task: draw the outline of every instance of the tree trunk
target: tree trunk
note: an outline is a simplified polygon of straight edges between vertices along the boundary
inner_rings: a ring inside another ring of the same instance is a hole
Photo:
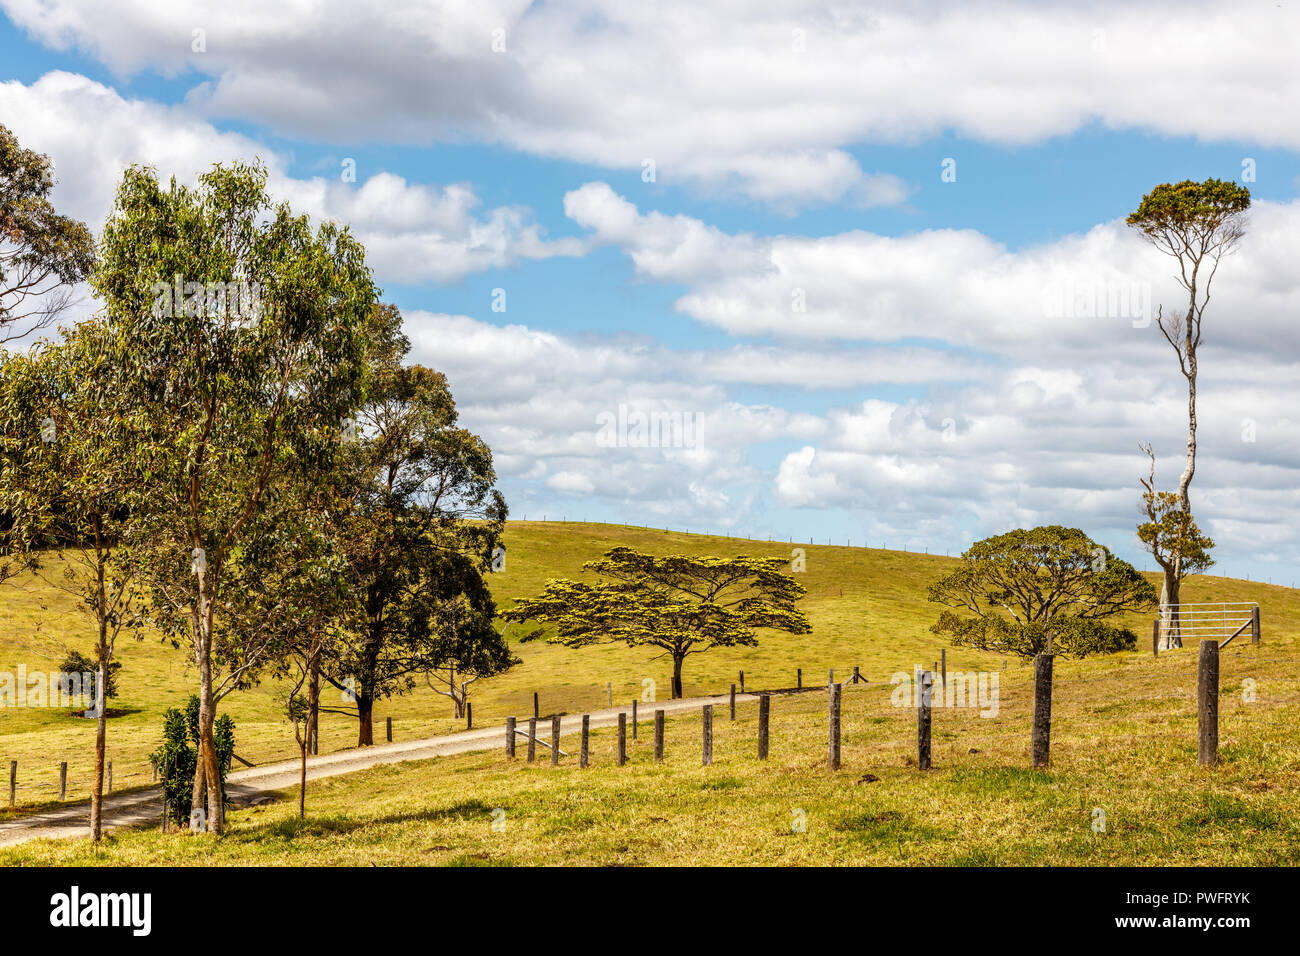
[[[1197,388],[1197,363],[1195,349],[1190,349],[1187,362],[1188,398],[1188,428],[1187,451],[1185,467],[1180,478],[1178,491],[1182,510],[1190,515],[1191,511],[1188,492],[1195,470],[1195,462],[1197,447],[1197,414],[1196,410]]]
[[[91,800],[91,835],[94,842],[100,842],[102,830],[102,805],[106,752],[106,694],[103,689],[107,666],[101,662],[100,672],[96,686],[97,718],[94,773]]]
[[[319,753],[318,735],[320,689],[320,677],[319,654],[313,656],[310,664],[308,690],[308,703],[309,707],[306,731],[306,745],[310,753],[314,755]]]
[[[1163,576],[1160,599],[1161,605],[1171,606],[1166,610],[1162,609],[1161,617],[1165,640],[1164,645],[1166,649],[1178,647],[1182,647],[1179,609],[1175,606],[1179,603],[1180,587],[1180,568],[1176,563],[1163,570]]]
[[[299,813],[300,819],[305,819],[305,789],[307,777],[307,741],[306,736],[300,739],[301,760],[300,783],[300,802]]]
[[[684,655],[674,655],[673,660],[672,695],[672,699],[679,699],[683,698],[682,672],[682,666],[684,662]]]
[[[99,518],[94,521],[97,559],[97,598],[98,637],[96,652],[98,671],[95,682],[94,695],[97,725],[96,730],[95,759],[91,798],[91,833],[93,842],[99,842],[102,835],[102,806],[106,751],[106,718],[107,680],[112,649],[108,640],[108,618],[105,577],[105,560]]]
[[[221,774],[216,753],[214,732],[215,714],[215,702],[211,691],[210,672],[200,695],[199,720],[199,746],[198,765],[202,767],[201,778],[196,766],[195,806],[203,807],[206,798],[207,828],[209,833],[220,835],[224,829],[224,812],[221,782]]]
[[[357,703],[359,722],[359,729],[358,746],[368,746],[373,745],[373,699],[359,694],[357,698]]]

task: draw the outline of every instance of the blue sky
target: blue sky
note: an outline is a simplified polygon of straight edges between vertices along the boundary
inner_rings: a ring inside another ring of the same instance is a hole
[[[1296,16],[1288,10],[1217,5],[1005,5],[1001,18],[882,4],[861,15],[793,0],[747,18],[673,2],[652,14],[589,0],[569,6],[498,2],[467,9],[396,2],[363,18],[347,3],[289,16],[244,1],[160,5],[0,0],[0,122],[57,162],[60,203],[98,229],[122,164],[142,161],[186,179],[216,160],[258,153],[271,165],[273,185],[301,210],[350,222],[365,242],[385,296],[403,309],[420,360],[448,371],[465,421],[492,444],[513,516],[558,516],[957,552],[975,537],[1031,523],[1074,524],[1133,560],[1141,440],[1156,443],[1163,486],[1175,482],[1185,437],[1185,385],[1156,329],[1124,314],[1054,315],[1043,304],[1083,290],[1147,289],[1153,304],[1177,302],[1170,263],[1137,241],[1121,220],[1155,183],[1213,177],[1245,181],[1257,203],[1246,243],[1224,265],[1206,321],[1200,462],[1192,504],[1220,545],[1218,571],[1291,583],[1297,572],[1296,280],[1291,266],[1300,241],[1300,135],[1294,129]],[[698,416],[702,426],[694,448],[615,448],[597,440],[597,416],[621,407]],[[1165,46],[1185,53],[1153,75],[1148,54]],[[941,179],[945,159],[955,160],[955,182]],[[343,181],[343,161],[355,161],[356,182]]]

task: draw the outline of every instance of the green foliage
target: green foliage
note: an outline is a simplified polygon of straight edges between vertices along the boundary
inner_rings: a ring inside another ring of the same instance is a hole
[[[1144,197],[1136,210],[1128,216],[1126,222],[1154,241],[1162,241],[1165,236],[1172,233],[1188,240],[1209,236],[1250,207],[1251,199],[1249,189],[1233,182],[1210,178],[1201,183],[1187,180],[1174,184],[1160,184]]]
[[[1117,558],[1078,529],[1046,526],[1028,530],[1017,530],[978,541],[963,553],[960,566],[929,586],[928,599],[968,614],[945,610],[930,630],[951,640],[954,645],[1013,653],[1027,659],[1047,650],[1050,636],[1052,652],[1077,657],[1134,647],[1136,636],[1099,619],[1152,606],[1156,600],[1155,588],[1130,565]]]
[[[175,707],[164,712],[163,742],[148,758],[157,769],[163,794],[165,815],[170,822],[181,827],[189,827],[192,805],[192,793],[197,762],[199,738],[199,698],[191,695],[183,712]],[[225,777],[229,771],[235,745],[235,724],[229,714],[222,714],[216,720],[214,726],[215,750],[221,777],[221,795],[225,802]]]
[[[347,230],[330,221],[315,227],[266,193],[267,171],[259,164],[236,163],[201,174],[195,187],[160,183],[150,168],[127,168],[101,240],[101,255],[91,283],[103,302],[110,343],[103,359],[132,428],[147,501],[148,583],[151,622],[176,643],[187,642],[225,674],[212,690],[216,699],[252,681],[257,671],[275,659],[290,613],[277,590],[304,525],[300,500],[288,486],[319,481],[337,453],[342,425],[364,394],[364,324],[377,295],[362,248]],[[234,283],[241,295],[214,294]]]
[[[98,700],[98,678],[99,670],[97,661],[74,650],[69,650],[59,665],[59,671],[65,674],[92,674],[91,683],[85,691],[90,700]],[[120,661],[111,661],[108,666],[105,687],[104,699],[109,700],[118,696],[118,688],[117,675],[122,666]]]
[[[780,630],[801,635],[812,630],[803,612],[794,605],[807,591],[783,570],[787,563],[780,558],[656,556],[619,546],[608,551],[603,558],[587,563],[583,568],[609,580],[594,584],[551,579],[538,597],[519,601],[502,616],[509,621],[535,620],[556,627],[550,641],[573,647],[622,642],[630,646],[652,646],[664,649],[674,661],[674,697],[681,696],[681,664],[687,656],[717,647],[756,646],[758,629]]]
[[[350,678],[362,724],[361,743],[367,744],[366,721],[374,700],[414,688],[414,676],[442,670],[468,677],[489,677],[518,662],[493,624],[497,611],[484,576],[503,532],[507,509],[496,483],[490,448],[478,436],[458,426],[458,413],[444,374],[419,366],[402,364],[410,345],[401,332],[401,315],[387,304],[372,310],[367,327],[370,391],[357,416],[358,432],[346,449],[334,476],[339,501],[334,517],[352,588],[353,605],[326,660],[328,678],[338,687]]]
[[[143,624],[135,591],[135,536],[144,504],[141,495],[144,476],[125,408],[119,403],[106,362],[107,332],[101,321],[90,317],[66,332],[63,344],[38,343],[27,354],[7,355],[0,367],[0,509],[12,522],[7,532],[10,549],[51,584],[75,596],[97,626],[107,657],[120,633],[138,633]]]
[[[58,214],[48,199],[55,183],[50,158],[22,148],[9,129],[0,124],[0,342],[49,324],[68,303],[68,289],[88,277],[95,253],[93,238],[84,223]]]
[[[1155,492],[1148,486],[1142,497],[1148,519],[1137,526],[1138,539],[1161,566],[1177,567],[1180,581],[1185,575],[1204,572],[1215,563],[1210,551],[1214,548],[1216,542],[1201,532],[1190,512],[1182,510],[1180,496],[1171,492]]]

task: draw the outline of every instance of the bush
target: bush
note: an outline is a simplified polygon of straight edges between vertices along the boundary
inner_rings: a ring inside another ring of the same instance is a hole
[[[92,702],[97,700],[98,664],[96,660],[86,656],[75,650],[70,650],[58,667],[62,674],[83,674],[88,673],[92,675],[90,686],[84,691]],[[106,701],[116,697],[118,693],[117,674],[121,667],[121,662],[111,661],[107,669],[107,677],[104,697]]]
[[[149,758],[158,771],[163,793],[165,818],[180,827],[188,827],[192,810],[192,800],[199,745],[198,722],[199,698],[191,695],[184,712],[172,707],[164,713],[163,743]],[[222,800],[226,802],[225,779],[229,772],[235,744],[235,725],[229,714],[220,714],[214,724],[214,735],[219,769]]]

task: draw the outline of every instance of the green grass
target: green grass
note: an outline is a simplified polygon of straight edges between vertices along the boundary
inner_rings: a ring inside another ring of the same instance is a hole
[[[915,768],[915,712],[891,706],[889,685],[850,685],[845,690],[842,770],[827,768],[825,692],[773,697],[771,756],[765,764],[755,758],[756,704],[742,704],[735,723],[715,712],[715,763],[701,767],[699,714],[667,719],[665,762],[654,764],[650,732],[641,733],[626,767],[616,767],[613,730],[592,733],[592,766],[584,771],[570,755],[558,767],[507,760],[500,750],[383,767],[309,784],[307,819],[297,820],[295,791],[275,803],[230,813],[230,830],[221,840],[149,830],[117,831],[98,849],[86,839],[32,843],[0,852],[0,865],[64,864],[87,865],[757,865],[852,864],[1001,865],[1300,865],[1300,712],[1295,655],[1249,645],[1224,651],[1223,671],[1257,678],[1256,701],[1221,700],[1221,763],[1211,770],[1196,765],[1195,668],[1191,654],[1057,663],[1051,768],[1029,769],[1030,685],[1014,671],[1001,684],[999,716],[983,719],[973,710],[935,709],[933,770]],[[1127,702],[1124,712],[1095,713],[1100,698]],[[1105,813],[1105,832],[1093,831],[1098,808]]]
[[[803,603],[814,628],[810,635],[765,634],[757,648],[712,651],[688,659],[684,676],[687,695],[724,692],[743,668],[748,689],[792,686],[799,666],[808,685],[824,682],[829,666],[845,678],[857,664],[874,686],[887,681],[893,672],[936,661],[943,645],[928,629],[938,610],[924,600],[925,586],[953,563],[942,556],[835,546],[761,542],[601,524],[510,522],[506,571],[490,580],[501,605],[537,592],[548,578],[579,575],[582,564],[618,544],[660,553],[776,555],[788,559],[794,545],[806,550],[808,570],[799,577],[810,593]],[[671,664],[651,651],[616,646],[574,650],[538,642],[515,646],[523,662],[507,674],[471,685],[477,726],[532,712],[532,692],[540,693],[542,712],[579,712],[605,706],[607,681],[618,704],[640,696],[644,678],[655,679],[660,698],[668,696]],[[147,637],[119,648],[122,715],[109,721],[109,746],[116,790],[150,780],[146,755],[156,746],[163,711],[193,693],[197,677],[184,652]],[[68,760],[70,797],[88,793],[94,725],[74,714],[46,709],[0,709],[0,766],[19,760],[19,803],[31,808],[57,797],[58,761]],[[55,668],[65,644],[88,650],[92,628],[67,595],[29,579],[0,587],[0,670]],[[1184,584],[1184,601],[1258,600],[1263,610],[1263,645],[1242,652],[1296,658],[1300,600],[1293,589],[1200,575]],[[1123,746],[1145,740],[1155,721],[1175,748],[1195,747],[1186,730],[1195,713],[1099,690],[1080,704],[1084,729],[1100,725]],[[292,728],[282,717],[281,688],[267,681],[224,702],[238,724],[238,753],[258,763],[290,757],[294,751]],[[395,740],[411,739],[460,729],[447,699],[424,688],[376,705],[376,729],[382,737],[385,717],[393,717]],[[1194,667],[1192,649],[1150,661],[1149,649],[1098,662],[1060,664],[1059,669],[1086,675],[1098,667],[1137,678],[1166,669]],[[356,718],[327,712],[322,719],[322,753],[354,745]],[[1001,657],[949,647],[949,670],[1001,670]],[[904,738],[889,708],[861,714],[862,732]],[[724,793],[750,793],[763,780],[716,768],[698,783],[729,776],[745,783]],[[1028,668],[1012,659],[1004,676],[1004,688],[1025,680]],[[1265,737],[1247,737],[1224,747],[1281,747]],[[421,792],[433,764],[411,769],[411,786]],[[1224,693],[1248,675],[1224,665]],[[1129,622],[1140,635],[1149,634],[1149,617],[1136,616]],[[476,757],[434,762],[477,768]],[[325,796],[352,783],[321,783]],[[935,744],[952,745],[939,721]],[[330,689],[325,703],[343,707],[342,697]],[[1258,692],[1264,709],[1267,680],[1261,676]],[[1165,763],[1182,766],[1183,749]],[[999,753],[995,738],[979,749]],[[1226,654],[1239,650],[1240,637]]]

